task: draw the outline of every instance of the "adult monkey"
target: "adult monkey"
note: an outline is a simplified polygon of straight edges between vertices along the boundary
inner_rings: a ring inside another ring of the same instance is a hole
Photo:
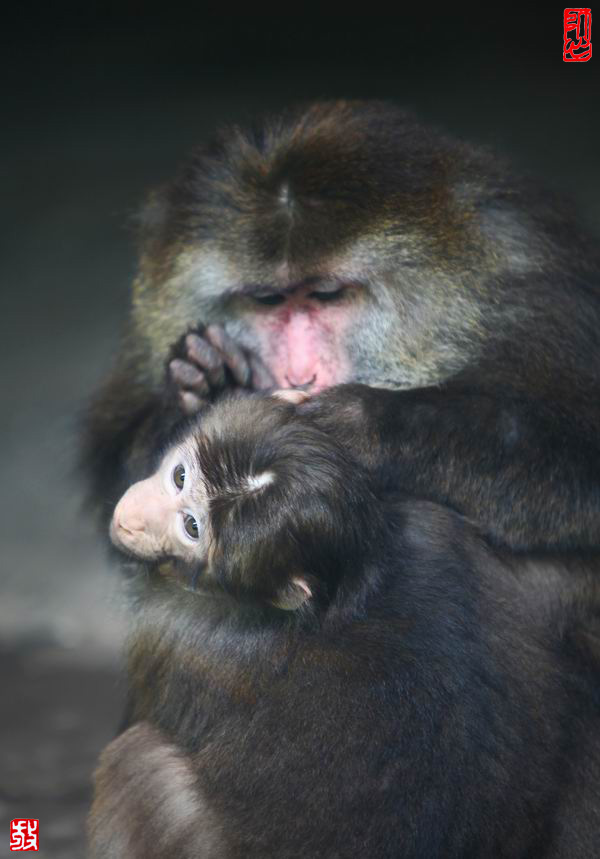
[[[395,107],[377,102],[339,102],[314,105],[246,130],[229,129],[193,156],[173,183],[154,196],[142,220],[142,259],[134,293],[131,325],[119,363],[92,409],[86,447],[96,497],[115,502],[127,484],[143,474],[174,421],[230,388],[304,387],[313,394],[338,383],[361,382],[315,396],[307,405],[327,427],[330,412],[339,421],[338,401],[347,403],[347,441],[367,464],[383,465],[406,493],[447,505],[475,520],[491,540],[518,550],[589,550],[600,542],[600,318],[599,261],[567,215],[552,200],[521,180],[516,181],[494,157],[425,129]],[[170,385],[164,385],[169,356]]]

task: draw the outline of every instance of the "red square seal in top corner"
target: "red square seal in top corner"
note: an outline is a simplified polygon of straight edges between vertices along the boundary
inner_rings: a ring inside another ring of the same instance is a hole
[[[39,819],[23,819],[12,819],[10,826],[10,851],[39,851]]]
[[[568,62],[584,62],[589,60],[592,55],[591,32],[591,8],[566,8],[564,12],[563,27],[563,61]]]

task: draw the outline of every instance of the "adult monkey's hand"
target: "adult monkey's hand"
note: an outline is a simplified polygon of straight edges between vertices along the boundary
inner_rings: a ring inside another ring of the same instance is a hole
[[[175,357],[170,360],[168,367],[169,380],[176,386],[178,402],[185,414],[192,415],[211,402],[226,390],[267,390],[275,385],[275,380],[260,358],[239,346],[225,331],[222,326],[214,324],[202,330],[186,333],[174,351]]]

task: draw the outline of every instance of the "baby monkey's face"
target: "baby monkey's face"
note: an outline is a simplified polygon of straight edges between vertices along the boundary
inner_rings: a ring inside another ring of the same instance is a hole
[[[208,517],[208,497],[201,473],[190,442],[186,441],[171,448],[162,461],[157,471],[150,477],[131,486],[118,503],[111,522],[110,535],[114,544],[127,553],[145,560],[153,560],[166,557],[175,557],[191,564],[203,563],[207,561],[209,546]]]
[[[198,445],[202,432],[199,425],[188,437],[168,451],[156,472],[150,477],[131,486],[117,504],[110,527],[110,536],[116,546],[127,553],[143,560],[154,560],[162,558],[177,558],[191,565],[204,564],[208,561],[212,537],[209,522],[209,491],[198,461]],[[273,473],[267,472],[244,474],[235,486],[235,492],[249,494],[259,492],[274,479]],[[304,391],[282,390],[274,394],[275,399],[297,405],[309,398]]]

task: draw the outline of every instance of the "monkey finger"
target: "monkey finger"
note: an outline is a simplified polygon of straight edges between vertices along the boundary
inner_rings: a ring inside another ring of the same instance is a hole
[[[223,356],[208,342],[203,338],[196,334],[187,334],[185,341],[188,357],[196,364],[200,367],[211,387],[222,387],[225,383],[225,369],[223,361]]]
[[[180,388],[188,389],[197,394],[203,396],[208,396],[210,392],[210,387],[204,373],[199,370],[188,362],[178,359],[173,359],[169,365],[169,369],[172,381]]]
[[[203,399],[190,391],[181,391],[179,394],[179,403],[182,410],[186,415],[193,415],[199,412],[202,407],[206,404],[206,400]]]
[[[222,359],[231,372],[236,383],[243,387],[249,387],[251,382],[251,370],[248,359],[244,352],[224,330],[221,326],[215,325],[209,325],[205,331],[206,338],[219,352]]]

